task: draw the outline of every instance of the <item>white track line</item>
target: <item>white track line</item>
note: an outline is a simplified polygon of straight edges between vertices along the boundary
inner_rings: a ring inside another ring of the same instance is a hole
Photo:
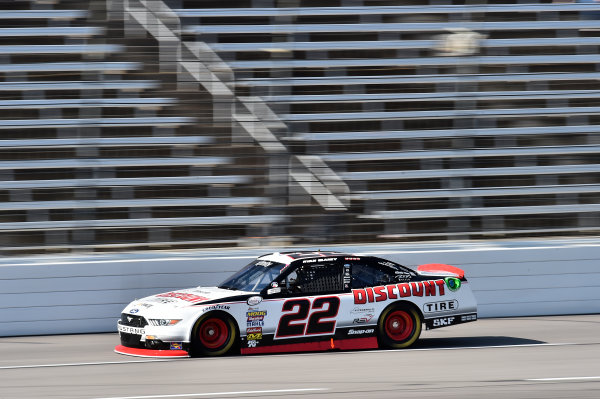
[[[85,366],[107,365],[116,364],[144,363],[161,362],[176,361],[181,359],[174,359],[171,358],[167,359],[161,359],[143,360],[121,361],[94,362],[72,363],[43,364],[31,365],[0,366],[0,370],[5,369],[18,369],[35,368],[58,367]]]
[[[328,352],[302,353],[261,354],[248,356],[248,358],[269,357],[283,357],[312,356],[326,354],[348,355],[370,353],[388,353],[390,354],[403,352],[422,351],[440,351],[457,350],[480,349],[514,348],[529,347],[567,346],[577,345],[581,345],[576,343],[542,343],[538,344],[495,345],[481,346],[446,347],[436,348],[420,348],[391,350],[389,349],[381,349],[358,351]],[[200,358],[196,359],[184,358],[154,359],[141,360],[119,361],[95,362],[71,363],[45,364],[29,365],[0,366],[0,370],[7,369],[44,368],[55,367],[91,366],[104,365],[142,363],[162,362],[185,361],[215,361],[223,358],[215,357],[209,358]]]
[[[497,345],[475,346],[452,347],[434,348],[425,348],[401,349],[396,351],[426,351],[443,350],[476,349],[484,349],[505,348],[528,347],[553,346],[562,346],[579,345],[575,343],[540,343],[538,344],[517,344]],[[384,352],[390,350],[383,350]]]
[[[205,393],[180,394],[160,395],[138,396],[119,397],[115,397],[95,398],[98,399],[149,399],[172,398],[198,397],[213,396],[238,395],[263,394],[276,393],[292,393],[297,392],[320,391],[328,390],[325,388],[306,388],[302,389],[297,389],[266,390],[248,391],[221,392]]]
[[[527,379],[526,381],[546,382],[559,381],[576,381],[595,380],[599,380],[600,376],[586,376],[584,377],[567,377],[547,378]]]
[[[563,346],[586,345],[579,343],[541,343],[537,344],[523,344],[472,346],[450,347],[418,348],[396,349],[379,349],[354,351],[354,350],[335,352],[330,352],[326,351],[322,352],[306,353],[291,353],[250,355],[252,358],[265,356],[272,357],[304,356],[312,356],[329,353],[340,355],[349,355],[361,353],[388,353],[393,354],[416,351],[440,351],[459,350],[482,349],[513,348],[536,347]]]

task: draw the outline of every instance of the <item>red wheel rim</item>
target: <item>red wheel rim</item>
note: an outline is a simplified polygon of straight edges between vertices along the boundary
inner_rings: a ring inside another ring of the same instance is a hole
[[[393,312],[386,318],[385,323],[385,331],[388,337],[389,337],[395,341],[403,341],[410,337],[414,329],[414,322],[411,316],[407,312],[398,310]]]
[[[228,338],[229,332],[227,325],[223,320],[216,318],[209,318],[200,325],[198,333],[199,339],[203,346],[209,349],[216,349],[224,345]]]

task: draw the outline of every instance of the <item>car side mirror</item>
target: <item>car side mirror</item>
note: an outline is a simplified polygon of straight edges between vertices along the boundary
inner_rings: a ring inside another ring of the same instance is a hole
[[[266,294],[267,296],[276,295],[286,294],[290,292],[286,287],[271,287],[273,288],[269,288],[266,290]]]

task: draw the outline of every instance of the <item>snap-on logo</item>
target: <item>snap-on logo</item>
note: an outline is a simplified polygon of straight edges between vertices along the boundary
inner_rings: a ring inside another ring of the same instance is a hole
[[[348,335],[357,335],[370,334],[374,333],[375,330],[373,329],[361,329],[359,330],[355,329],[351,329],[348,331]]]

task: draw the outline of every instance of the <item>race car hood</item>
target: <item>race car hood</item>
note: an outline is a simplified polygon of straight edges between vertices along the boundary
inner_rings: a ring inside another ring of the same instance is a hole
[[[188,307],[194,305],[200,305],[204,303],[212,303],[216,300],[227,300],[228,297],[238,297],[241,295],[252,295],[252,292],[238,291],[223,289],[216,287],[198,287],[194,288],[167,292],[150,296],[133,301],[126,309],[126,312],[134,308],[166,307],[175,308],[179,308]]]

